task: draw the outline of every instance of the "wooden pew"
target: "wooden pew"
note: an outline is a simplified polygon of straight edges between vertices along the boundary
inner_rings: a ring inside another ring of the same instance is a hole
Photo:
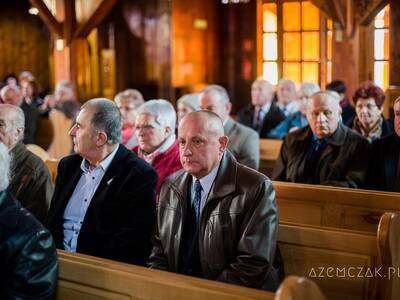
[[[335,228],[325,228],[305,225],[283,224],[279,225],[278,241],[285,266],[285,275],[308,276],[317,283],[326,297],[332,299],[400,299],[400,283],[399,279],[400,265],[400,215],[393,213],[386,213],[381,217],[377,232],[373,233]],[[390,279],[388,272],[392,273]],[[380,270],[377,274],[374,270]]]
[[[142,267],[116,262],[109,260],[78,254],[67,253],[63,251],[58,251],[60,264],[57,297],[58,300],[77,299],[83,300],[88,299],[142,299],[163,300],[204,299],[210,300],[215,299],[222,300],[267,299],[274,299],[274,293],[227,284],[156,270],[152,270]]]
[[[280,222],[286,222],[351,229],[372,232],[376,232],[377,227],[381,216],[386,211],[400,212],[400,194],[387,192],[332,187],[317,185],[290,183],[274,181],[273,183],[276,193],[277,203],[279,212]]]
[[[276,294],[269,292],[212,281],[156,270],[152,270],[141,267],[85,255],[68,253],[58,249],[60,266],[57,293],[57,300],[75,299],[86,300],[114,299],[171,300],[195,299],[220,300],[242,300],[246,299],[283,300],[325,300],[317,285],[307,278],[301,278],[294,276],[287,277],[279,288]]]
[[[60,160],[54,159],[49,159],[45,161],[45,163],[50,173],[53,184],[54,184],[56,179],[57,173],[57,169],[59,161]]]
[[[269,176],[271,176],[276,161],[279,155],[281,146],[282,144],[282,140],[268,139],[260,139],[260,172],[261,172]]]

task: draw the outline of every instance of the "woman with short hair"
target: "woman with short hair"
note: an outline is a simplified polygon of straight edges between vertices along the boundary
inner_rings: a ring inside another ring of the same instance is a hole
[[[385,99],[385,95],[383,90],[372,82],[370,81],[366,81],[356,90],[353,97],[353,101],[355,104],[356,115],[350,126],[353,129],[366,138],[371,142],[375,140],[393,133],[393,127],[392,123],[384,118],[383,114],[383,106]]]
[[[130,149],[138,145],[137,139],[135,133],[135,123],[136,111],[138,107],[144,103],[144,100],[142,95],[138,90],[134,89],[128,89],[124,91],[117,94],[114,99],[117,105],[120,110],[123,122],[122,133],[122,143],[129,149]]]
[[[176,115],[174,108],[169,101],[161,99],[148,101],[138,108],[136,115],[135,125],[136,129],[135,131],[138,141],[138,145],[133,150],[142,158],[147,162],[154,167],[158,175],[158,180],[156,190],[156,194],[158,195],[162,184],[168,176],[183,168],[179,158],[179,150],[175,135]]]

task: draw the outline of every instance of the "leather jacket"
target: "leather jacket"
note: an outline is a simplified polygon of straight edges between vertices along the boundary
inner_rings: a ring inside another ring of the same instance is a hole
[[[272,264],[274,260],[277,241],[278,215],[275,201],[275,193],[270,180],[265,176],[238,163],[230,152],[226,151],[221,162],[214,184],[201,214],[199,228],[199,250],[202,273],[205,278],[257,288],[262,288],[274,290],[280,282]],[[153,237],[153,250],[148,262],[150,267],[174,272],[178,272],[178,263],[180,255],[181,239],[186,211],[188,188],[192,179],[191,175],[182,171],[173,178],[169,178],[161,189],[157,214],[157,224],[156,231]]]
[[[0,193],[0,299],[53,299],[57,281],[58,265],[56,250],[51,234],[25,209],[20,204],[9,192],[4,191]]]

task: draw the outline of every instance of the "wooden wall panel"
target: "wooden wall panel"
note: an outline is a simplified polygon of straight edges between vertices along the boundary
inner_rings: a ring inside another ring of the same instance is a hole
[[[34,74],[42,88],[49,89],[49,47],[50,34],[49,32],[38,16],[33,16],[28,13],[29,5],[28,1],[4,1],[1,6],[0,17],[0,81],[7,73],[14,73],[17,75],[24,70],[29,70]]]
[[[218,52],[218,28],[216,24],[220,22],[217,18],[217,1],[205,1],[197,0],[193,1],[177,0],[172,2],[172,84],[176,91],[176,98],[185,93],[195,91],[205,84],[217,82],[217,71],[219,67]]]

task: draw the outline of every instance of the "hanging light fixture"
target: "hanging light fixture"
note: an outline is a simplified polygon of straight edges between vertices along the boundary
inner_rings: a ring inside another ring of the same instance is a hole
[[[28,14],[34,15],[38,15],[39,11],[36,7],[30,7],[28,11],[30,13]]]

